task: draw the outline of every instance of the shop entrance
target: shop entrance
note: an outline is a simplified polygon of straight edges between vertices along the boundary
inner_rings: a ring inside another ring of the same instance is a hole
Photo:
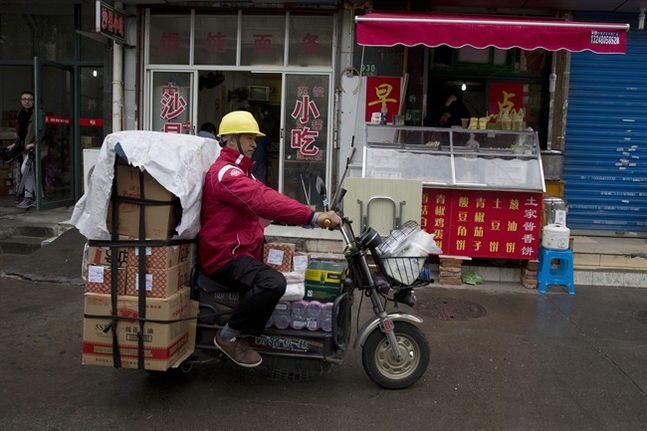
[[[323,209],[324,203],[317,191],[323,183],[329,191],[331,157],[328,147],[331,125],[329,120],[331,107],[331,76],[327,73],[256,72],[235,70],[150,70],[149,106],[148,121],[144,128],[171,133],[197,134],[203,124],[209,121],[217,127],[225,114],[234,110],[248,110],[258,120],[260,129],[268,136],[256,140],[258,145],[254,157],[256,164],[253,173],[256,178],[271,187],[314,208]]]
[[[245,110],[251,112],[258,121],[260,130],[268,136],[257,139],[257,149],[254,155],[255,165],[253,173],[256,178],[274,189],[279,189],[279,174],[280,148],[282,76],[280,73],[258,73],[239,71],[200,71],[198,79],[197,121],[198,130],[204,122],[212,122],[217,128],[223,115],[234,110]]]
[[[72,205],[78,192],[75,188],[77,177],[75,168],[79,163],[78,147],[74,145],[74,108],[75,96],[73,67],[47,60],[35,58],[34,65],[35,98],[34,119],[37,144],[35,148],[32,167],[34,173],[22,172],[25,177],[33,175],[36,208],[40,210]]]

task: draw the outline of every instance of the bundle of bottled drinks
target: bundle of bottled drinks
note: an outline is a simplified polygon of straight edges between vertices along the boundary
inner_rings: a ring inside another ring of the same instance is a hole
[[[306,329],[312,331],[322,330],[328,332],[332,332],[332,313],[333,303],[324,303],[317,301],[307,301],[301,300],[290,302],[279,302],[266,326],[267,327],[274,327],[278,329],[286,329],[291,328],[297,330]]]

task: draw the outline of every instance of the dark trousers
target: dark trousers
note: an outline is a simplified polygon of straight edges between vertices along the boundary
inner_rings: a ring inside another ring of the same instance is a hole
[[[234,313],[228,323],[230,327],[246,334],[258,335],[262,333],[276,305],[285,292],[287,283],[285,277],[281,273],[259,261],[248,256],[238,256],[228,263],[213,275],[214,279],[236,291],[241,292],[241,300],[239,309]]]

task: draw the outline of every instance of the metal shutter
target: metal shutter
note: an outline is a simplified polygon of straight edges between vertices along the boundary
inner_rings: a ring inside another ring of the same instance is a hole
[[[568,224],[572,229],[586,232],[594,231],[608,235],[647,235],[647,32],[630,32],[628,36],[628,49],[626,55],[598,55],[590,53],[573,53],[572,58],[564,162],[565,198],[569,205]]]

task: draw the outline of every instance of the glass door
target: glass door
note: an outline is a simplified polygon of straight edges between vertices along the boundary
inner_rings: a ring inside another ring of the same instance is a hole
[[[150,92],[151,103],[148,105],[151,107],[149,127],[150,130],[171,133],[196,134],[196,130],[194,86],[195,88],[195,72],[183,72],[151,71]]]
[[[318,210],[322,210],[323,202],[317,190],[317,183],[323,183],[330,190],[328,166],[329,151],[330,109],[330,74],[284,74],[283,120],[282,166],[281,188],[283,193]]]
[[[36,140],[35,150],[31,158],[31,169],[27,169],[24,175],[25,193],[33,193],[37,210],[41,210],[73,205],[75,192],[74,187],[78,175],[77,168],[79,161],[78,148],[74,144],[75,117],[74,106],[75,97],[74,72],[73,67],[35,57],[34,63],[35,100],[34,121]]]

